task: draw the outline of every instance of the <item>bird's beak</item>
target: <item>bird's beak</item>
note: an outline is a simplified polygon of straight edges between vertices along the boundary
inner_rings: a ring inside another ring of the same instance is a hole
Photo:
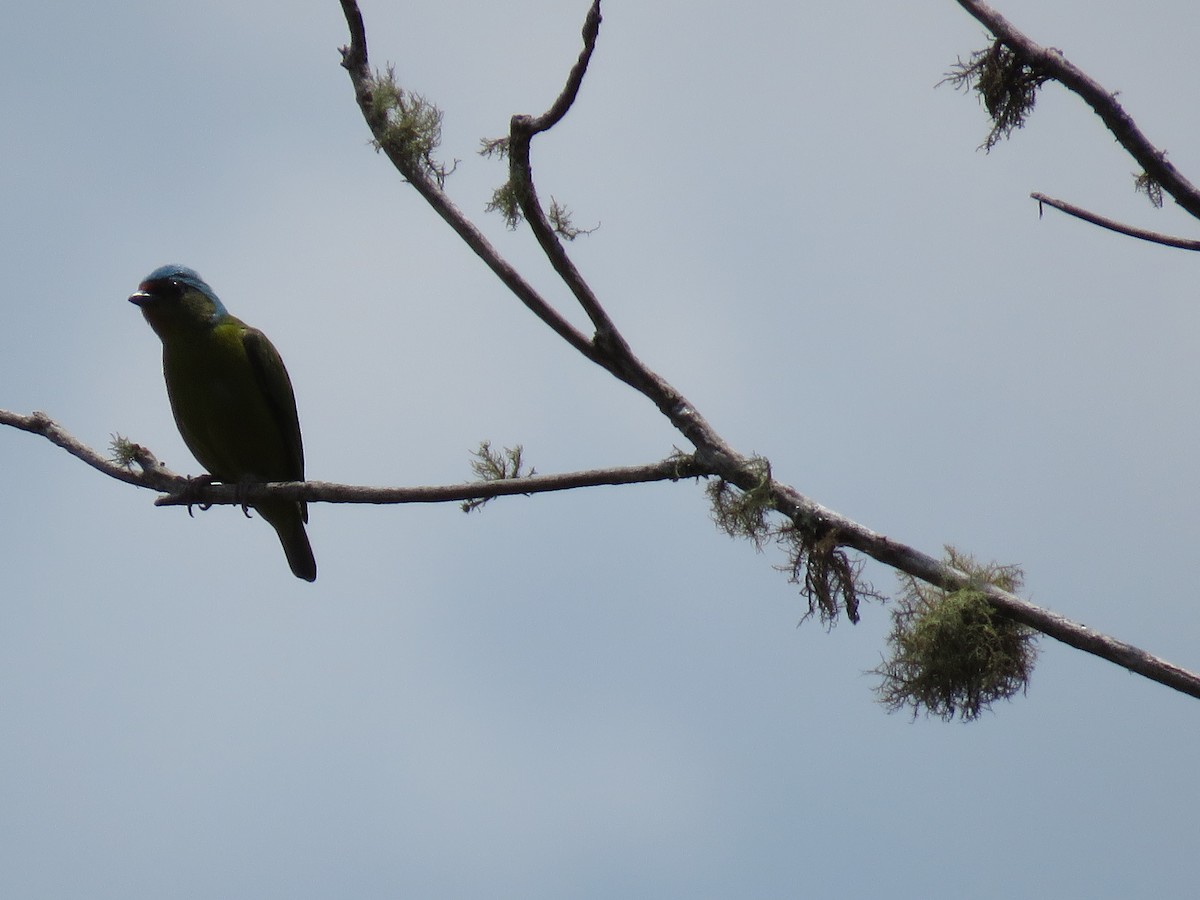
[[[131,295],[128,299],[133,304],[143,307],[153,299],[151,294],[143,290],[139,290]]]

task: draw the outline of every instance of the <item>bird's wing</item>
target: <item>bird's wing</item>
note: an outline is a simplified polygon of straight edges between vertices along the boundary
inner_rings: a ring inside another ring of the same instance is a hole
[[[243,342],[251,368],[278,428],[286,445],[288,456],[288,475],[291,480],[304,480],[304,459],[301,435],[293,389],[287,372],[279,353],[264,334],[255,328],[247,327],[243,336]]]

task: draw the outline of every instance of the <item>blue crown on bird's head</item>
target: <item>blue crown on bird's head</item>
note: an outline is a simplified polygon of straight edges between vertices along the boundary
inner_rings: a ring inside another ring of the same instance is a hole
[[[142,290],[147,290],[156,282],[173,282],[199,291],[209,298],[215,305],[214,318],[227,314],[227,310],[214,291],[194,269],[178,264],[167,264],[157,268],[148,275],[138,287]]]

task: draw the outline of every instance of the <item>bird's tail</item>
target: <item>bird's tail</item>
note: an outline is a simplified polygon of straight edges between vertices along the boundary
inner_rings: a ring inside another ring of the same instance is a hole
[[[274,528],[278,535],[292,572],[297,577],[310,582],[316,581],[317,570],[315,559],[306,531],[300,505],[296,503],[286,503],[279,506],[271,505],[255,507],[260,515]]]

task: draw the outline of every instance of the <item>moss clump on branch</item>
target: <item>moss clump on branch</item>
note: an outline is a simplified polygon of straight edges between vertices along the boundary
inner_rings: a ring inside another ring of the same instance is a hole
[[[488,482],[525,478],[536,474],[536,470],[530,468],[526,471],[523,456],[523,446],[506,447],[498,451],[493,449],[489,441],[481,441],[478,449],[472,452],[471,469],[477,481]],[[471,512],[481,508],[492,498],[479,498],[462,501],[461,507],[464,512]]]
[[[996,701],[1026,690],[1036,657],[1035,631],[1000,614],[979,587],[987,583],[1011,592],[1019,589],[1023,576],[1018,566],[984,565],[948,546],[945,563],[969,575],[970,585],[954,591],[943,590],[902,574],[902,593],[893,612],[893,625],[887,641],[892,655],[873,671],[883,679],[876,689],[881,703],[893,712],[909,706],[915,718],[921,711],[947,720],[973,721]]]
[[[1136,192],[1145,194],[1153,206],[1160,209],[1163,207],[1163,185],[1146,172],[1142,173],[1134,176],[1134,184]]]
[[[843,611],[852,623],[859,622],[859,607],[862,599],[883,599],[871,586],[861,580],[862,561],[852,560],[840,543],[837,531],[813,522],[788,521],[784,526],[772,525],[768,516],[776,510],[770,464],[765,458],[757,457],[750,462],[758,470],[759,480],[751,489],[743,490],[721,478],[709,484],[707,490],[712,506],[713,519],[720,529],[731,536],[749,538],[760,552],[769,539],[784,546],[788,557],[787,564],[776,567],[788,573],[808,603],[808,610],[801,622],[816,615],[827,628],[834,626]]]
[[[504,219],[506,228],[514,231],[523,219],[521,204],[522,199],[519,188],[512,176],[494,191],[491,199],[485,206],[485,213],[499,212]],[[496,139],[481,139],[480,155],[485,158],[493,158],[506,159],[509,154],[509,139],[505,137]]]
[[[981,147],[988,152],[1002,139],[1010,136],[1013,131],[1022,127],[1035,106],[1037,91],[1050,77],[1024,60],[998,39],[987,49],[973,52],[967,62],[959,59],[939,84],[948,82],[957,88],[975,91],[987,110],[994,125]]]
[[[547,214],[550,224],[555,233],[567,241],[573,241],[581,235],[590,235],[598,229],[598,225],[588,228],[582,228],[573,224],[571,210],[552,196],[550,207]]]
[[[394,69],[390,65],[384,73],[376,73],[371,86],[371,121],[378,123],[374,145],[377,150],[385,150],[409,178],[422,176],[433,179],[440,187],[449,173],[445,165],[436,160],[434,155],[441,141],[442,111],[424,97],[407,90],[396,81]]]
[[[521,208],[521,198],[517,186],[511,178],[493,192],[492,198],[485,206],[485,213],[498,212],[504,220],[506,228],[511,231],[516,229],[524,218]]]
[[[144,452],[144,448],[119,434],[112,434],[110,445],[110,459],[117,464],[126,468],[130,468],[139,461],[140,453]]]
[[[861,577],[863,561],[851,559],[840,543],[837,530],[828,530],[821,536],[805,528],[794,526],[782,530],[779,540],[789,547],[791,582],[801,585],[801,592],[808,602],[808,610],[801,622],[816,615],[827,629],[835,625],[843,611],[853,625],[860,621],[859,607],[863,599],[884,600],[883,596]]]
[[[768,514],[773,510],[771,490],[772,477],[769,461],[761,457],[750,460],[760,479],[750,490],[743,490],[723,479],[718,479],[708,484],[706,490],[712,505],[712,515],[717,527],[732,537],[746,537],[753,541],[760,551],[765,543],[774,533],[767,520]]]

